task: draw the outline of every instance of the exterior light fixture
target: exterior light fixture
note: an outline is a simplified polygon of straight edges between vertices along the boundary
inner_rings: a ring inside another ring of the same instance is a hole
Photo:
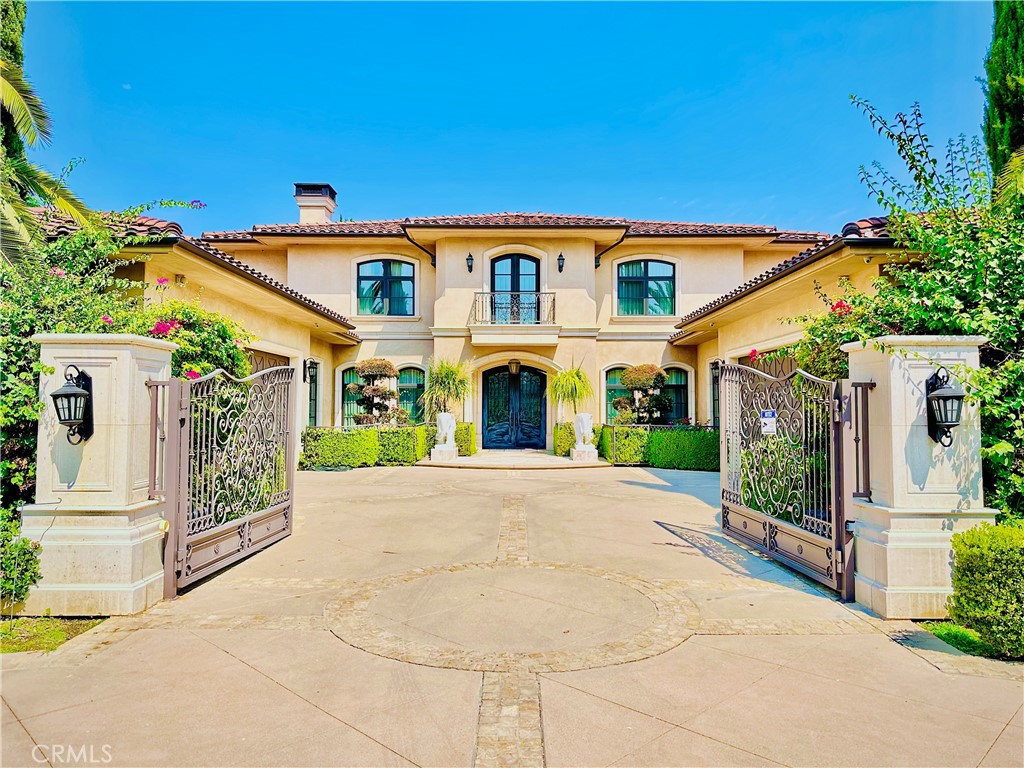
[[[565,263],[565,259],[564,254],[560,252],[557,258],[558,271],[559,273],[563,272],[564,267]]]
[[[472,254],[473,253],[469,253],[466,258],[466,262],[467,268],[469,273],[472,273],[473,269],[474,258]]]
[[[92,380],[90,375],[69,364],[64,371],[65,383],[51,394],[60,424],[68,427],[67,439],[72,445],[76,445],[88,439],[94,434],[91,398],[92,388]]]
[[[511,375],[519,375],[521,368],[521,362],[517,359],[511,359],[508,363],[509,371]]]
[[[928,433],[934,441],[948,448],[952,443],[951,429],[960,424],[965,393],[961,388],[949,385],[949,371],[941,366],[925,382],[927,409]]]
[[[305,383],[309,381],[311,368],[312,368],[317,364],[315,359],[309,358],[303,361],[302,373],[303,377],[303,382]]]

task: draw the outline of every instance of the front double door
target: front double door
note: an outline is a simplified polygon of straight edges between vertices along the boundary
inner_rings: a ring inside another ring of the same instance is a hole
[[[519,367],[519,373],[512,373],[507,366],[486,371],[483,376],[483,447],[498,449],[531,448],[544,448],[546,435],[546,375],[541,371],[524,365]]]

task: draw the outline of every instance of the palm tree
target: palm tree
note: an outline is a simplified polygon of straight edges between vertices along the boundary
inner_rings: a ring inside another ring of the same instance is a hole
[[[571,403],[574,413],[578,412],[580,404],[593,397],[593,388],[587,375],[580,366],[573,365],[573,367],[556,373],[552,378],[549,387],[551,398],[556,403]]]
[[[431,359],[426,376],[426,386],[420,400],[429,418],[435,418],[437,414],[448,411],[449,405],[464,400],[471,392],[471,382],[465,363]]]
[[[27,246],[38,241],[42,233],[29,201],[38,202],[71,217],[80,224],[86,224],[93,218],[93,214],[60,178],[56,177],[22,157],[4,158],[0,171],[0,250],[5,259],[12,260],[22,254]],[[0,61],[0,107],[11,119],[24,144],[28,146],[48,145],[51,139],[51,120],[44,106],[24,76],[20,68],[6,61]]]

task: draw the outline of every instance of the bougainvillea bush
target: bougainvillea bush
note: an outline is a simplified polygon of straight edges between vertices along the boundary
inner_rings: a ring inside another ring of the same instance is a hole
[[[907,167],[906,173],[896,177],[878,166],[862,170],[862,179],[888,215],[888,228],[897,245],[883,276],[876,281],[871,292],[862,292],[845,282],[838,297],[820,292],[825,312],[794,319],[804,327],[804,339],[786,350],[804,370],[826,379],[840,379],[848,374],[848,356],[838,348],[844,343],[888,335],[983,335],[988,341],[980,348],[981,370],[954,370],[981,409],[986,504],[1000,509],[1001,517],[1024,517],[1024,332],[1024,200],[1019,185],[1001,185],[1002,194],[994,190],[982,145],[963,138],[950,142],[940,159],[927,137],[918,108],[889,122],[864,102],[859,102],[880,134],[892,141]]]
[[[116,256],[127,246],[145,244],[149,238],[117,234],[126,231],[123,222],[143,212],[141,207],[107,218],[104,223],[33,247],[16,262],[0,261],[2,292],[0,299],[0,424],[3,434],[0,467],[0,599],[6,605],[23,600],[32,584],[38,582],[38,545],[19,538],[20,520],[19,507],[34,500],[37,420],[46,405],[38,399],[39,379],[44,370],[39,360],[39,345],[30,339],[36,333],[132,333],[169,339],[182,345],[172,358],[174,375],[191,376],[221,367],[238,376],[249,372],[242,348],[250,336],[230,320],[186,302],[147,302],[143,297],[147,285],[120,278],[118,268],[128,264]]]

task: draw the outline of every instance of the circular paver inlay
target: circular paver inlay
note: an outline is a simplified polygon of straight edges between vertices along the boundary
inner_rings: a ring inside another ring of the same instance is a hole
[[[381,656],[428,666],[479,671],[525,670],[535,672],[570,671],[635,661],[663,653],[692,635],[700,619],[695,606],[684,596],[658,583],[635,576],[577,564],[497,561],[424,568],[357,582],[324,608],[330,631],[350,645]]]

